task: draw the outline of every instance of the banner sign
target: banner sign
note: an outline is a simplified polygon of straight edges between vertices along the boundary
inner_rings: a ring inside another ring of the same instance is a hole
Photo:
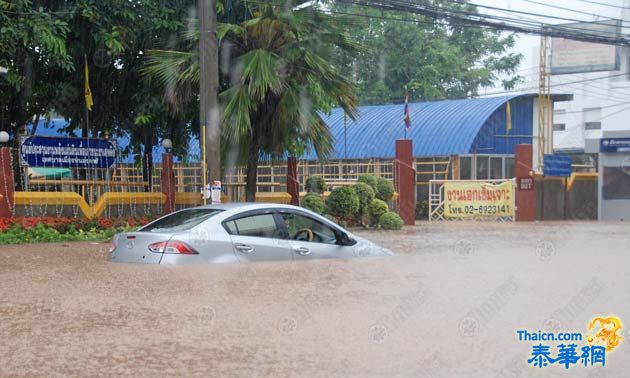
[[[618,70],[620,65],[618,47],[614,45],[593,43],[561,38],[553,38],[551,50],[551,75]],[[609,37],[621,36],[621,27],[620,20],[599,20],[596,22],[589,22],[555,25],[554,29],[571,31],[580,30],[596,36]]]
[[[509,181],[498,184],[494,184],[481,182],[448,182],[444,183],[444,216],[452,218],[485,217],[513,217],[515,213],[513,183]]]
[[[110,140],[98,139],[54,137],[30,136],[21,138],[21,163],[30,167],[78,168],[110,168],[115,164],[116,158],[116,148]]]
[[[630,138],[600,138],[600,152],[605,153],[630,153]]]
[[[545,154],[543,161],[543,172],[544,176],[567,177],[571,176],[572,172],[572,159],[569,155],[549,154]]]

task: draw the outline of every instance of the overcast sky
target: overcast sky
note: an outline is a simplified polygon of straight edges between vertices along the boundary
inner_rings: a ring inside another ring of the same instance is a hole
[[[613,18],[620,18],[621,13],[621,9],[614,7],[589,3],[588,1],[604,4],[610,4],[618,7],[623,6],[628,6],[628,0],[590,0],[586,1],[578,0],[565,0],[561,1],[553,0],[532,0],[537,3],[544,3],[574,10],[574,11],[563,10],[537,4],[523,0],[471,0],[470,2],[476,4],[527,12],[567,18],[585,21],[592,21],[597,19],[593,16],[577,12],[591,13],[602,16],[598,19]],[[524,58],[519,69],[519,74],[526,76],[531,79],[532,73],[532,67],[538,67],[538,62],[536,57],[540,42],[540,37],[538,36],[519,34],[513,51],[523,54]],[[507,14],[503,12],[479,8],[479,13],[486,13],[512,17],[516,18],[521,17],[531,20],[535,20],[553,24],[560,23],[564,21],[525,15]],[[623,31],[628,33],[628,30]]]

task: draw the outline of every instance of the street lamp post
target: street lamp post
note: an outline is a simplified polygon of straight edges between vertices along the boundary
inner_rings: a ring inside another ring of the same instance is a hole
[[[162,141],[162,145],[165,151],[162,156],[161,187],[161,191],[165,196],[164,209],[164,213],[168,214],[175,211],[176,199],[176,184],[173,166],[173,157],[171,153],[173,144],[171,140],[166,138]]]
[[[10,136],[6,131],[0,131],[0,212],[0,217],[13,217],[14,195],[14,177],[12,169],[10,152],[10,148],[4,145],[9,142]]]

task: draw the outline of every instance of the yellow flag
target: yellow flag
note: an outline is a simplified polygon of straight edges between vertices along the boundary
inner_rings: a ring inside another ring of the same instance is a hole
[[[507,103],[506,110],[506,129],[508,133],[510,132],[512,128],[512,124],[511,107],[509,100]]]
[[[85,103],[88,110],[91,111],[94,103],[93,102],[92,94],[89,83],[89,71],[87,61],[85,63],[85,67],[84,71],[85,75],[84,84],[84,89]]]

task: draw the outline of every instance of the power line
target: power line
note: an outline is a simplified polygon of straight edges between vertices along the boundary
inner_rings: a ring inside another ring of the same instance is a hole
[[[568,28],[554,25],[533,25],[513,18],[484,15],[474,12],[469,12],[457,10],[445,7],[439,7],[422,4],[407,2],[387,0],[339,0],[336,2],[351,5],[356,5],[384,10],[411,13],[422,15],[430,18],[452,20],[458,21],[462,23],[477,26],[484,26],[499,30],[504,30],[524,33],[566,38],[590,42],[626,46],[630,45],[630,41],[626,35],[618,35],[616,32],[614,37],[608,37],[601,34],[603,33],[593,33],[592,31],[570,32]]]
[[[550,4],[545,3],[533,0],[521,0],[523,1],[548,7],[573,12],[575,13],[587,15],[599,18],[599,17],[603,17],[602,15],[586,12],[581,11]],[[619,19],[612,19],[618,21],[622,21]]]
[[[466,0],[448,0],[458,4],[466,5],[466,4],[481,8],[495,10],[500,11],[505,13],[520,14],[558,20],[576,22],[587,22],[589,23],[610,26],[610,24],[594,21],[579,20],[571,18],[555,16],[529,12],[509,9],[505,8],[498,7],[466,2]],[[522,19],[537,23],[543,23],[539,21],[527,18]]]
[[[621,9],[630,9],[630,8],[617,5],[608,4],[594,1],[588,0],[574,0],[577,1],[603,6]]]

